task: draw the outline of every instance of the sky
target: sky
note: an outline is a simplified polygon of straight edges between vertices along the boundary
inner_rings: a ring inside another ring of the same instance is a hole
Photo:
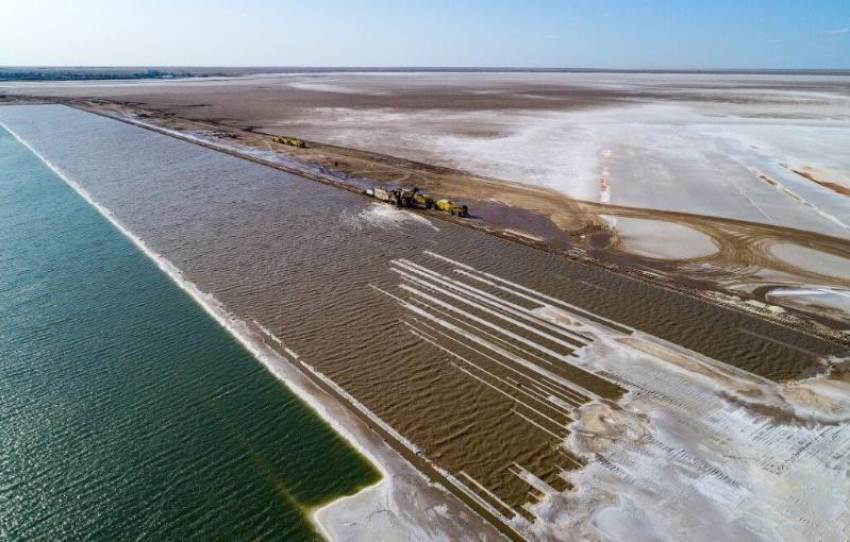
[[[504,67],[654,69],[850,69],[850,0],[312,0],[145,0],[0,0],[0,66],[167,66]]]

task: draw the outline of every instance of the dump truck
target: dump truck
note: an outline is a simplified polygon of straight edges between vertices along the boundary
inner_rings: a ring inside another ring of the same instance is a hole
[[[298,148],[306,148],[306,144],[303,139],[290,137],[280,136],[274,136],[273,139],[276,143]]]

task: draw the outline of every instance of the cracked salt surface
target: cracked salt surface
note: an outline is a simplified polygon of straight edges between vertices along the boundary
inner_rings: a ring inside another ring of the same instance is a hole
[[[606,336],[583,325],[580,332],[594,334],[594,340],[581,357],[582,366],[614,381],[630,391],[616,404],[596,401],[581,407],[565,446],[590,460],[584,468],[566,474],[576,489],[563,493],[550,492],[533,510],[542,519],[531,527],[541,537],[632,539],[745,540],[846,540],[850,535],[850,392],[846,383],[823,376],[799,382],[774,383],[640,333],[630,337]]]

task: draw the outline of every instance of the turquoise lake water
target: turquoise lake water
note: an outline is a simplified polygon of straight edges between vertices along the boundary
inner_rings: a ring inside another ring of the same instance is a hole
[[[4,129],[0,128],[0,540],[311,540],[318,537],[308,517],[314,507],[377,481],[380,474],[269,373],[113,226]]]

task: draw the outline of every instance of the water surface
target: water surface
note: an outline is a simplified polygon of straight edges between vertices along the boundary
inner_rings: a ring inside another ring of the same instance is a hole
[[[318,536],[308,518],[311,508],[376,481],[378,473],[253,358],[92,207],[7,132],[0,127],[0,540],[312,540]]]

